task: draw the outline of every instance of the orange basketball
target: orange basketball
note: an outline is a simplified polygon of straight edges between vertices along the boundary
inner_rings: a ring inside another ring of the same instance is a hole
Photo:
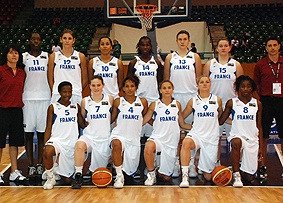
[[[93,184],[97,186],[98,187],[107,187],[112,181],[112,174],[110,170],[106,168],[102,167],[101,167],[99,168],[98,168],[93,172],[92,179]]]
[[[231,182],[232,178],[232,173],[228,167],[224,166],[217,166],[212,172],[212,180],[216,185],[221,186],[225,186],[229,184]]]

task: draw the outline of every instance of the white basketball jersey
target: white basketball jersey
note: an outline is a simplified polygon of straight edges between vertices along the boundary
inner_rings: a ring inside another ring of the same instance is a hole
[[[58,85],[63,81],[67,81],[71,83],[72,85],[72,94],[81,96],[82,92],[81,77],[81,72],[80,61],[79,52],[74,50],[71,56],[69,57],[64,56],[64,55],[61,51],[55,52],[55,56],[54,65],[55,65],[54,70],[54,78],[53,93],[55,94],[59,94],[58,91]]]
[[[112,133],[113,136],[117,135],[118,136],[122,136],[125,140],[125,141],[137,146],[140,146],[140,138],[142,127],[143,115],[142,117],[143,105],[139,97],[136,97],[136,99],[131,105],[124,97],[120,97],[120,104],[118,108],[118,115],[116,123],[117,123],[117,126],[113,128]]]
[[[188,52],[186,56],[182,57],[176,52],[172,52],[172,57],[170,61],[170,79],[171,81],[174,85],[174,93],[182,93],[197,94],[196,71],[195,68],[195,62],[194,53],[192,52]]]
[[[219,136],[219,130],[218,113],[218,109],[219,105],[217,100],[217,96],[210,94],[209,100],[205,101],[198,95],[195,97],[193,97],[193,115],[194,119],[193,126],[189,133],[190,135],[197,136],[201,141],[217,145],[218,144]]]
[[[112,96],[115,98],[118,96],[119,90],[117,78],[119,76],[117,75],[118,69],[118,59],[114,57],[107,63],[105,63],[101,60],[99,56],[93,59],[93,65],[94,75],[100,75],[103,79],[105,85],[104,86],[103,91],[104,93]]]
[[[157,72],[158,66],[153,56],[151,58],[148,62],[145,62],[141,60],[137,55],[136,57],[137,61],[134,67],[134,73],[139,77],[140,81],[139,87],[137,90],[137,96],[142,97],[140,98],[145,98],[150,101],[154,101],[158,99],[159,98],[158,87],[157,76]]]
[[[153,126],[153,130],[152,134],[149,138],[158,138],[159,141],[167,146],[172,148],[176,148],[178,144],[180,136],[179,133],[180,132],[178,120],[179,116],[178,117],[179,110],[175,99],[167,106],[160,100],[157,101],[155,101],[155,108],[153,116],[154,121]]]
[[[258,131],[256,117],[258,109],[257,101],[255,98],[251,98],[251,100],[246,104],[245,104],[238,98],[233,98],[232,100],[233,104],[232,111],[232,126],[230,134],[230,136],[239,136],[243,137],[248,140],[254,140],[254,141],[258,140]]]
[[[83,98],[83,99],[85,103],[86,117],[89,124],[88,125],[83,131],[83,136],[87,136],[90,139],[94,141],[101,140],[101,141],[106,140],[108,140],[110,136],[110,125],[111,117],[110,110],[112,106],[111,106],[108,95],[103,95],[103,97],[101,101],[97,103],[93,100],[91,96],[90,96]]]
[[[227,63],[223,65],[219,63],[217,58],[211,59],[210,70],[211,89],[211,93],[212,93],[222,98],[223,106],[225,106],[226,102],[230,99],[236,97],[236,94],[234,88],[234,83],[236,79],[236,60],[232,59],[230,59]]]
[[[42,51],[40,55],[36,57],[32,55],[27,52],[23,53],[23,62],[25,65],[26,78],[24,88],[23,96],[23,100],[50,100],[51,95],[49,86],[47,78],[48,58],[48,53]]]
[[[52,103],[54,110],[53,124],[52,127],[51,137],[59,140],[65,145],[70,145],[70,147],[75,145],[76,140],[77,140],[79,135],[78,126],[77,116],[78,112],[78,108],[77,104],[71,104],[67,107],[57,102],[58,103]]]

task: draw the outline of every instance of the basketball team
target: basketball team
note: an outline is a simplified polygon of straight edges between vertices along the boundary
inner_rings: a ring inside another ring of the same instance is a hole
[[[112,41],[108,36],[101,37],[98,42],[100,55],[90,60],[88,66],[84,54],[74,50],[75,36],[72,30],[66,28],[61,35],[62,50],[49,54],[41,50],[41,35],[36,32],[31,33],[29,43],[31,51],[21,54],[18,47],[9,44],[3,52],[4,60],[0,69],[0,158],[6,143],[6,136],[9,132],[9,144],[11,167],[10,181],[24,181],[28,179],[18,170],[17,159],[18,146],[25,145],[28,161],[28,176],[41,175],[45,181],[43,189],[52,189],[58,180],[63,178],[72,185],[73,190],[81,188],[83,181],[83,165],[89,154],[91,159],[87,174],[91,176],[97,168],[113,166],[115,175],[114,188],[123,188],[125,180],[124,176],[134,176],[139,168],[141,149],[141,138],[146,137],[143,157],[146,164],[146,176],[144,185],[149,186],[154,185],[158,178],[168,182],[173,177],[181,176],[180,188],[189,188],[189,178],[195,178],[201,173],[206,181],[212,180],[212,171],[220,165],[221,137],[224,132],[231,147],[231,157],[234,187],[243,187],[243,182],[253,185],[257,176],[264,179],[267,174],[266,165],[266,148],[272,120],[276,119],[282,148],[283,128],[282,88],[283,76],[281,65],[283,60],[279,53],[280,43],[277,38],[270,37],[266,42],[266,50],[269,55],[257,63],[254,70],[254,80],[248,76],[245,76],[241,64],[230,56],[231,45],[228,39],[220,39],[217,44],[217,56],[206,63],[203,68],[199,55],[189,50],[190,36],[186,30],[179,31],[176,36],[177,50],[167,55],[163,66],[153,55],[151,40],[148,36],[141,37],[136,45],[137,55],[129,64],[127,73],[124,72],[122,61],[111,55]],[[36,165],[33,156],[33,143],[34,131],[36,131],[38,142],[38,157]],[[82,99],[82,90],[89,85],[90,95]],[[260,95],[260,101],[252,96],[255,90]],[[0,176],[0,183],[4,184],[3,176]]]

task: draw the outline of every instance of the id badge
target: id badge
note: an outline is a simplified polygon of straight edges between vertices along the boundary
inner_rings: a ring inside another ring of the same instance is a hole
[[[281,94],[281,83],[273,83],[273,94]]]

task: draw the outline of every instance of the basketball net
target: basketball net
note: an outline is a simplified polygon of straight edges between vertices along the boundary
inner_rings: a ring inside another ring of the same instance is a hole
[[[152,24],[153,16],[154,12],[158,9],[156,5],[148,4],[141,4],[137,6],[136,6],[135,10],[136,9],[138,13],[139,11],[138,17],[141,23],[142,27],[142,29],[146,30],[150,30],[152,28]]]

